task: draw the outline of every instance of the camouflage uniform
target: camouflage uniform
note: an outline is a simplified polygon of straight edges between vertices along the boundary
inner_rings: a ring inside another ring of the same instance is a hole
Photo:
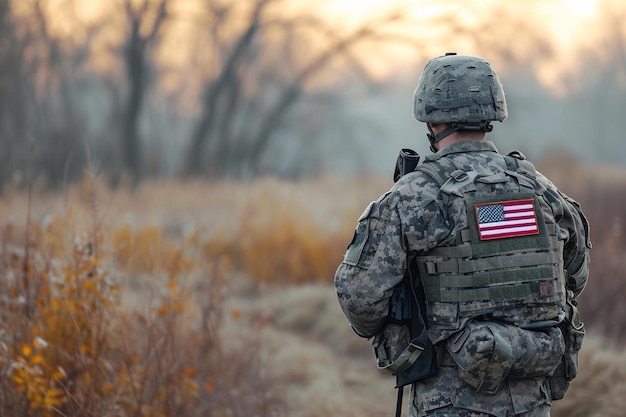
[[[563,338],[557,328],[544,332],[532,332],[532,336],[516,325],[544,320],[545,309],[519,306],[477,317],[466,317],[451,323],[458,314],[441,303],[428,302],[426,315],[429,337],[438,352],[439,370],[435,375],[413,384],[410,416],[505,416],[522,415],[527,417],[548,415],[552,394],[546,375],[554,372],[554,365],[563,355]],[[344,259],[335,276],[335,285],[340,305],[351,326],[360,336],[369,338],[386,329],[391,294],[404,277],[409,255],[426,256],[434,249],[447,246],[453,237],[468,226],[468,216],[462,203],[449,204],[439,184],[430,176],[418,170],[403,177],[385,194],[367,208],[359,220],[355,234]],[[562,258],[566,287],[575,298],[582,291],[587,281],[590,243],[587,223],[577,203],[562,193],[540,173],[535,180],[544,192],[543,209],[550,211],[556,225],[556,234],[562,245]],[[478,170],[496,175],[508,169],[506,161],[490,141],[471,140],[450,145],[433,155],[432,160],[445,160],[464,171]],[[462,367],[464,360],[488,361],[489,371],[498,374],[498,363],[492,358],[481,358],[482,351],[500,343],[503,338],[513,348],[515,360],[502,374],[503,381],[493,386],[491,392],[478,392],[472,378],[477,376]],[[525,369],[532,368],[537,355],[548,361],[545,370],[540,360],[537,369],[525,374]],[[460,303],[460,309],[470,303]],[[450,352],[457,352],[453,359]]]

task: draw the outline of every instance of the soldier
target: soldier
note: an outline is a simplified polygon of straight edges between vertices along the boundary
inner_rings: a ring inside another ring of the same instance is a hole
[[[485,136],[493,129],[492,121],[502,121],[508,116],[503,87],[489,63],[477,57],[446,54],[427,63],[414,93],[414,118],[427,124],[432,153],[415,170],[399,178],[390,191],[371,203],[359,219],[356,232],[334,277],[338,301],[349,323],[360,337],[371,338],[378,353],[393,361],[433,360],[434,370],[411,384],[410,416],[549,416],[551,401],[562,398],[577,370],[577,357],[585,330],[577,315],[576,302],[588,279],[590,242],[588,224],[578,203],[560,191],[517,151],[503,156]],[[392,318],[392,297],[407,276],[416,278],[410,284],[424,307],[420,316],[425,322],[433,359],[417,355],[407,358],[399,354],[415,336]],[[407,366],[395,367],[396,374]]]

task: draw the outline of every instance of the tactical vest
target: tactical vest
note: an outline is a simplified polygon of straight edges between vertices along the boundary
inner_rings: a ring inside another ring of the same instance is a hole
[[[505,322],[528,328],[554,325],[562,320],[566,296],[563,263],[563,244],[558,237],[558,228],[550,206],[543,196],[545,189],[538,181],[535,167],[517,152],[504,156],[508,169],[497,174],[479,169],[466,172],[457,168],[451,160],[446,158],[428,160],[416,169],[437,181],[441,190],[449,223],[464,226],[441,245],[416,258],[428,307],[427,321],[430,329],[453,330],[461,328],[468,320],[478,317]]]

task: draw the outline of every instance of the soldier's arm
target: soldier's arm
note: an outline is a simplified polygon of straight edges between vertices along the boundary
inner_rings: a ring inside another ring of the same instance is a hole
[[[334,281],[338,299],[343,312],[356,333],[364,337],[372,337],[384,326],[389,312],[389,302],[395,286],[402,280],[406,265],[406,255],[402,243],[402,229],[399,214],[391,199],[384,197],[369,206],[360,218],[354,237],[345,255],[344,260],[336,272]]]

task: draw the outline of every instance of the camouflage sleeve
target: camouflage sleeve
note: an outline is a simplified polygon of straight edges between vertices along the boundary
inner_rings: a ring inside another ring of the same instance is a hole
[[[336,272],[334,281],[338,299],[343,312],[356,333],[363,337],[372,337],[381,329],[385,322],[389,309],[389,300],[396,285],[402,280],[406,264],[406,254],[403,247],[402,228],[397,208],[390,197],[386,195],[371,204],[360,217],[353,239],[348,248],[343,261]]]
[[[547,188],[546,196],[550,201],[552,207],[558,224],[564,237],[564,267],[566,271],[567,289],[573,291],[575,298],[582,292],[587,282],[589,271],[589,254],[591,247],[591,243],[589,231],[589,224],[579,204],[574,200],[559,190],[548,180],[544,176],[540,176]]]
[[[564,253],[564,265],[566,272],[567,286],[569,290],[573,291],[575,298],[583,291],[588,279],[590,258],[589,253],[591,248],[591,244],[588,221],[584,215],[580,206],[576,201],[561,193],[566,203],[566,209],[567,215],[563,217],[568,219],[567,224],[570,230],[569,239],[565,242]]]

